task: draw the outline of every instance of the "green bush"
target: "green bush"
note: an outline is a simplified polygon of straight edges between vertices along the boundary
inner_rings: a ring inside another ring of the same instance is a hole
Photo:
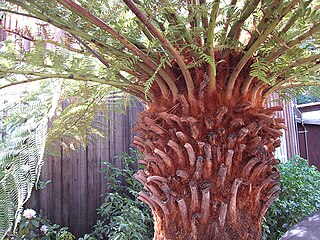
[[[264,239],[273,240],[277,240],[291,227],[303,219],[303,218],[320,209],[320,173],[315,166],[309,166],[307,160],[301,158],[297,156],[293,160],[286,163],[282,163],[277,167],[281,174],[281,178],[280,182],[281,186],[281,193],[279,199],[274,202],[267,212],[263,226]]]
[[[113,240],[135,240],[152,239],[153,235],[153,223],[150,208],[145,204],[137,199],[137,193],[142,189],[142,185],[132,176],[137,170],[137,160],[139,156],[138,152],[133,152],[132,156],[124,153],[120,158],[124,168],[120,169],[110,163],[103,163],[107,166],[102,171],[108,179],[109,194],[107,192],[105,201],[98,210],[98,214],[102,216],[103,219],[98,221],[94,227],[93,232],[84,236],[82,240],[106,239]]]
[[[73,234],[69,232],[67,227],[60,228],[60,226],[56,224],[52,224],[50,220],[43,216],[41,211],[39,215],[32,209],[24,209],[21,219],[17,227],[17,230],[15,234],[10,234],[4,238],[7,240],[11,239],[20,240],[54,240],[52,239],[59,240],[74,240],[75,238]]]

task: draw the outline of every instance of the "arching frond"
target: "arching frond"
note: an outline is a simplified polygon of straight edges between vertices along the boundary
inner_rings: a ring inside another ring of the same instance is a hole
[[[35,119],[30,119],[23,123],[17,128],[11,131],[10,137],[5,138],[5,142],[1,142],[0,167],[0,237],[2,240],[4,236],[15,229],[19,221],[22,209],[24,204],[30,197],[32,189],[39,178],[40,174],[40,170],[43,163],[43,159],[45,144],[45,138],[47,130],[47,118],[44,117],[41,121],[35,121]]]

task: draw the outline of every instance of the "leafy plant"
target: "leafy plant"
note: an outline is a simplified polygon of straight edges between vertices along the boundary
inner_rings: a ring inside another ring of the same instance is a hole
[[[65,150],[79,143],[85,144],[88,141],[93,141],[94,137],[103,135],[102,128],[106,133],[106,127],[98,120],[94,121],[94,118],[99,112],[104,111],[113,104],[113,108],[117,107],[114,102],[106,107],[106,99],[108,94],[112,89],[107,87],[99,86],[92,86],[83,83],[79,84],[75,83],[56,81],[45,81],[38,84],[32,83],[26,84],[25,88],[6,92],[1,95],[1,99],[6,103],[0,106],[1,115],[0,162],[0,240],[9,232],[15,232],[22,209],[24,204],[31,195],[32,187],[42,187],[37,185],[37,181],[40,175],[40,171],[43,164],[43,154],[56,154],[56,146],[63,146]],[[63,109],[62,101],[69,100],[69,105]],[[49,130],[47,126],[54,118],[55,120]],[[77,94],[77,98],[71,98],[75,93]],[[12,98],[12,95],[18,95],[18,98]],[[111,96],[117,97],[116,92]],[[90,133],[91,138],[87,137]]]
[[[313,86],[315,87],[310,87],[306,89],[303,89],[306,91],[304,91],[296,97],[297,103],[298,104],[305,104],[315,102],[320,102],[320,88]]]
[[[151,213],[147,206],[136,198],[137,193],[142,189],[142,185],[132,176],[136,171],[137,167],[136,165],[139,153],[133,150],[132,155],[124,154],[121,157],[117,158],[123,164],[123,168],[121,169],[108,162],[104,162],[106,168],[102,169],[109,181],[109,192],[106,196],[105,201],[98,210],[98,214],[102,216],[103,220],[97,222],[92,233],[85,235],[81,240],[106,239],[115,240],[152,239],[153,233]]]
[[[53,239],[60,240],[71,240],[75,239],[74,235],[68,231],[68,228],[64,227],[60,228],[60,226],[56,224],[52,224],[50,220],[43,216],[41,211],[39,215],[32,209],[26,209],[23,213],[21,220],[17,228],[17,233],[12,235],[8,234],[4,239],[28,240],[49,240]]]
[[[6,132],[7,134],[0,142],[0,226],[0,239],[8,233],[15,230],[19,221],[21,212],[24,204],[27,201],[31,194],[32,189],[39,177],[40,173],[40,169],[43,163],[43,158],[45,143],[45,136],[47,128],[47,120],[45,111],[40,115],[38,111],[38,115],[34,114],[32,118],[25,118],[21,115],[17,113],[18,117],[14,118],[18,120],[8,128]]]
[[[281,174],[281,191],[280,198],[274,202],[267,212],[263,226],[264,234],[264,238],[270,240],[277,240],[291,227],[303,219],[303,218],[320,209],[320,173],[315,166],[309,166],[307,160],[301,158],[297,156],[293,160],[286,163],[281,163],[278,167]]]

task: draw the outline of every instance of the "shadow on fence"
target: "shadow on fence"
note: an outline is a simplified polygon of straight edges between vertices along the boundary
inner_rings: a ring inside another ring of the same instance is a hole
[[[100,138],[84,147],[80,147],[80,151],[72,151],[67,154],[62,153],[60,157],[46,157],[41,175],[41,181],[52,180],[45,189],[38,191],[34,191],[31,198],[27,203],[27,207],[35,209],[36,211],[43,210],[45,214],[52,222],[60,225],[69,227],[70,231],[78,237],[82,236],[86,233],[91,232],[93,226],[98,218],[96,211],[103,201],[103,197],[101,195],[106,193],[108,189],[108,179],[99,170],[103,167],[101,162],[110,162],[114,164],[118,167],[121,167],[121,163],[114,158],[124,152],[128,152],[131,144],[132,136],[131,128],[136,122],[137,114],[143,110],[143,106],[139,103],[134,106],[128,107],[125,114],[113,111],[109,113],[109,119],[102,119],[110,130],[110,134],[108,138],[104,139]]]

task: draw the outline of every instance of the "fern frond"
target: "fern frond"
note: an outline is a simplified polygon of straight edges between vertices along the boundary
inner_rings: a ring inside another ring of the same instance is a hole
[[[36,123],[27,121],[25,124],[25,129],[21,130],[21,127],[17,129],[11,134],[10,138],[2,148],[2,152],[11,151],[15,154],[1,154],[0,159],[0,176],[2,175],[0,182],[0,239],[3,239],[10,231],[14,231],[19,221],[22,209],[24,204],[30,197],[32,189],[38,179],[39,179],[40,169],[43,163],[43,159],[45,143],[45,137],[47,126],[47,119],[45,118],[41,121]],[[12,141],[16,141],[19,136],[24,133],[28,133],[28,136],[23,138],[23,141],[12,143]]]
[[[43,82],[40,86],[32,85],[26,87],[25,89],[31,88],[35,91],[31,94],[24,95],[18,91],[20,95],[20,99],[14,99],[15,101],[9,97],[2,96],[2,99],[9,99],[8,106],[3,107],[1,110],[7,112],[3,118],[4,128],[3,130],[6,134],[0,142],[0,239],[3,239],[9,232],[14,233],[15,229],[21,218],[21,212],[26,201],[30,198],[32,190],[40,176],[40,171],[43,164],[43,159],[46,142],[46,138],[48,121],[48,107],[50,107],[51,100],[55,87],[55,82]]]
[[[269,71],[268,62],[264,61],[265,60],[262,60],[254,62],[251,66],[250,76],[255,77],[256,77],[261,80],[265,82],[270,83],[267,78],[267,74]]]
[[[187,69],[189,69],[201,67],[202,63],[206,61],[203,59],[199,59],[199,60],[187,65]]]
[[[200,60],[209,64],[214,70],[214,72],[216,68],[214,59],[209,55],[204,52],[201,48],[196,45],[190,45],[190,48],[194,51],[195,51],[199,54]]]
[[[164,55],[160,60],[160,62],[153,74],[145,83],[145,97],[147,97],[147,93],[149,92],[156,77],[156,76],[161,68],[163,67],[166,62],[166,58]]]
[[[53,123],[53,125],[49,130],[47,138],[47,142],[52,142],[57,144],[61,144],[61,139],[67,150],[68,150],[71,144],[78,145],[80,144],[85,145],[87,142],[89,136],[94,135],[98,135],[102,137],[106,136],[107,129],[103,122],[106,116],[102,114],[99,122],[95,117],[101,112],[108,111],[108,103],[106,99],[114,90],[114,88],[93,84],[85,83],[64,82],[63,90],[64,90],[60,99],[60,105],[57,112],[57,116]],[[72,96],[78,96],[76,97],[70,97]]]

